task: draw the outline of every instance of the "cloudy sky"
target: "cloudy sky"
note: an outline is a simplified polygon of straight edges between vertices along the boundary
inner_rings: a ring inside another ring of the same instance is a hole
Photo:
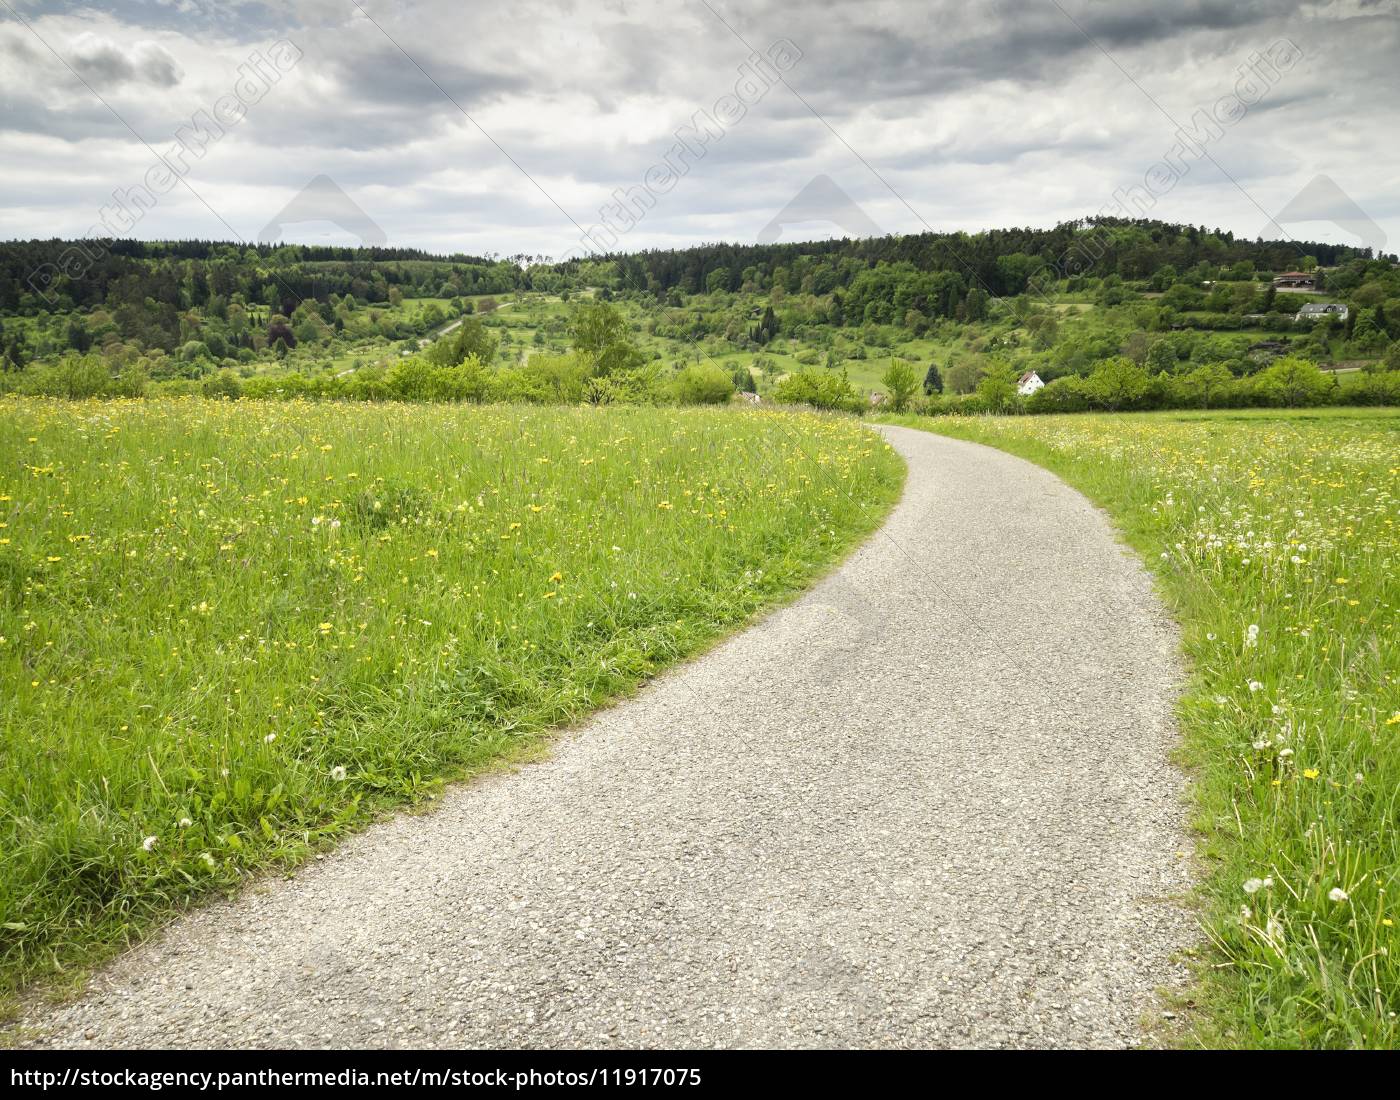
[[[1055,223],[1113,208],[1117,195],[1150,216],[1222,227],[1253,237],[1275,223],[1290,237],[1400,247],[1400,0],[994,0],[845,3],[713,0],[476,3],[372,0],[115,0],[99,5],[0,0],[0,238],[86,235],[105,216],[135,236],[353,243],[373,238],[440,251],[561,256],[582,248],[580,237],[625,248]],[[200,150],[160,163],[200,111],[228,121]],[[676,136],[700,112],[709,135],[680,143]],[[608,211],[615,192],[631,191],[633,215]]]

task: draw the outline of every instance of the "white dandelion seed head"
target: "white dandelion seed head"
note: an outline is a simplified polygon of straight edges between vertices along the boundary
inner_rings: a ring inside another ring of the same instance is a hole
[[[335,781],[339,782],[345,780],[347,776],[347,770],[344,766],[338,765],[330,769],[330,777]]]
[[[277,736],[275,732],[269,732],[264,738],[264,742],[270,744],[275,741],[276,737]]]
[[[1243,884],[1243,889],[1246,894],[1252,895],[1264,887],[1264,880],[1257,878],[1249,878]]]
[[[1333,887],[1328,894],[1328,899],[1336,903],[1340,903],[1349,900],[1349,894],[1343,889],[1339,887]]]
[[[146,852],[150,852],[155,848],[158,842],[158,836],[154,835],[149,835],[144,838],[142,842],[142,847]]]
[[[191,819],[187,817],[183,817],[179,819],[178,825],[182,828],[190,827],[193,823]]]

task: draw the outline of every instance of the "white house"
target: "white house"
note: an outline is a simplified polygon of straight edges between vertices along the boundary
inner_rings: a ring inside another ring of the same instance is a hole
[[[1044,388],[1045,384],[1036,372],[1032,371],[1019,376],[1017,387],[1017,391],[1020,396],[1029,396]]]
[[[1339,303],[1310,303],[1303,306],[1295,316],[1295,322],[1315,322],[1326,317],[1334,317],[1341,322],[1345,322],[1348,316],[1349,310],[1346,305]]]

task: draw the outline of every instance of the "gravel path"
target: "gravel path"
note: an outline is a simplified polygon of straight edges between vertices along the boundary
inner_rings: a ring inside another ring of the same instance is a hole
[[[1170,766],[1172,697],[1179,680],[1174,634],[1139,563],[1116,543],[1102,514],[1048,472],[996,451],[907,429],[885,429],[911,468],[904,497],[878,535],[800,600],[559,739],[549,760],[451,789],[432,815],[401,815],[366,831],[288,880],[268,880],[178,922],[98,975],[81,1001],[25,1020],[33,1043],[63,1046],[1118,1046],[1144,1043],[1143,1023],[1161,1014],[1152,993],[1184,978],[1170,955],[1193,939],[1190,917],[1163,899],[1181,895],[1188,882],[1181,775]]]

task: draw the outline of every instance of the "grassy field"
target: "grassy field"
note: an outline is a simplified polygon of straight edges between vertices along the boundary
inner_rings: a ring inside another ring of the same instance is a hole
[[[1157,572],[1181,622],[1195,678],[1181,704],[1186,761],[1192,771],[1203,862],[1202,917],[1208,940],[1201,962],[1203,1013],[1197,1015],[1198,1041],[1223,1045],[1395,1047],[1400,1041],[1400,691],[1400,413],[1353,410],[1262,411],[900,421],[1009,450],[1048,467],[1104,506]]]
[[[89,403],[0,400],[0,744],[0,991],[88,963],[136,937],[174,909],[270,865],[288,865],[383,808],[431,795],[442,778],[464,775],[529,743],[537,732],[585,713],[793,592],[879,522],[903,481],[899,458],[852,420],[742,411],[271,404],[190,400]]]

